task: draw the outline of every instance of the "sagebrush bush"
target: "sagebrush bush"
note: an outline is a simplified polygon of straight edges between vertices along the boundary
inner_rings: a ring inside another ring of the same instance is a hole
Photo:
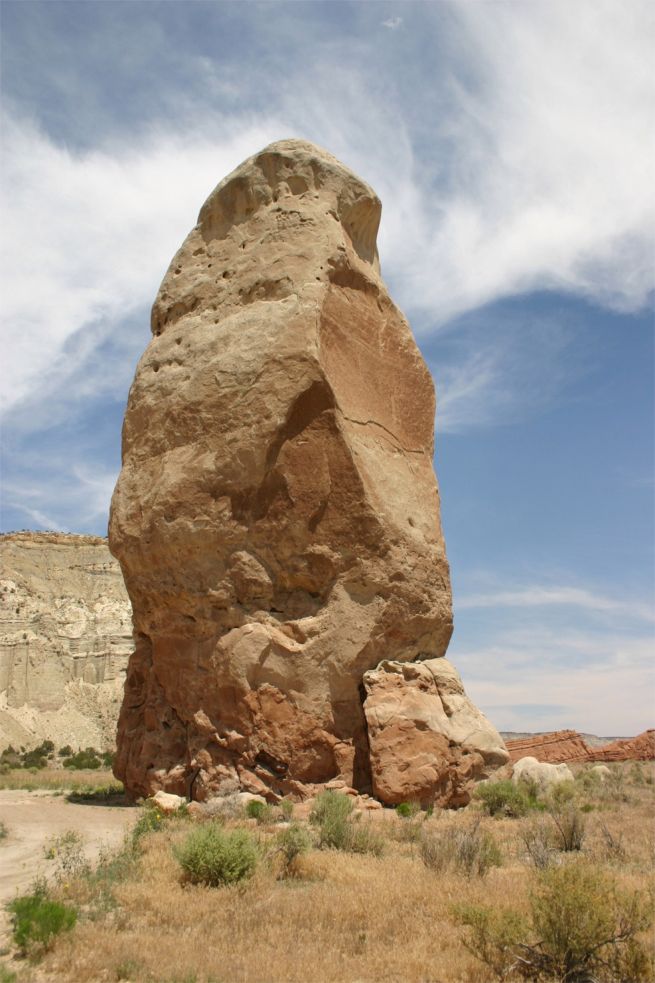
[[[309,818],[311,824],[318,828],[319,847],[347,850],[350,832],[349,818],[353,810],[353,803],[350,797],[330,790],[326,790],[317,796]]]
[[[276,840],[276,846],[283,860],[282,877],[291,877],[296,875],[298,858],[304,853],[308,852],[312,845],[312,840],[308,831],[301,825],[293,823],[286,829],[279,831]]]
[[[23,954],[36,955],[50,948],[55,937],[65,931],[70,931],[75,925],[77,918],[77,911],[71,907],[50,899],[44,886],[36,886],[32,894],[16,898],[6,906],[12,917],[12,928],[14,942]]]
[[[583,814],[573,803],[561,808],[556,808],[549,810],[554,824],[554,842],[558,849],[565,852],[581,851],[586,831],[586,822]]]
[[[556,980],[562,983],[583,983],[592,979],[598,983],[645,983],[653,978],[654,960],[637,936],[649,928],[653,920],[653,898],[643,892],[623,890],[606,871],[578,861],[539,872],[530,899],[530,913],[527,919],[510,908],[503,909],[472,905],[454,907],[453,912],[458,921],[469,930],[463,941],[466,948],[487,965],[502,979],[518,976],[533,980]]]
[[[515,784],[510,780],[490,781],[479,784],[475,790],[474,797],[480,801],[485,812],[489,815],[494,816],[498,815],[517,818],[525,815],[531,809],[531,801],[528,788],[525,783]]]
[[[213,887],[235,883],[250,876],[254,873],[259,857],[257,844],[249,832],[239,829],[229,832],[215,822],[209,822],[191,831],[182,845],[175,848],[175,855],[183,871],[185,880],[192,883],[199,883]]]
[[[490,833],[480,829],[479,819],[468,826],[462,827],[451,825],[441,829],[424,831],[420,841],[420,855],[423,862],[430,869],[441,872],[451,868],[470,877],[474,875],[484,877],[492,866],[502,866],[502,856],[496,841]]]

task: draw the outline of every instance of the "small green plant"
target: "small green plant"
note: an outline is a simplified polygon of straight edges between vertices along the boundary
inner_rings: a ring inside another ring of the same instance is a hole
[[[4,840],[8,835],[8,829],[4,821],[0,821],[0,841]]]
[[[420,806],[418,803],[402,802],[395,806],[396,815],[404,819],[411,819],[420,812]]]
[[[272,809],[267,803],[254,799],[248,802],[246,806],[246,816],[256,820],[258,824],[263,824],[271,822],[272,818]]]
[[[494,782],[490,781],[479,784],[475,790],[474,797],[481,802],[484,812],[491,816],[504,816],[517,818],[526,815],[532,806],[528,788],[525,787],[525,783],[515,784],[510,780],[503,780]]]
[[[17,978],[15,973],[7,969],[4,965],[0,964],[0,983],[16,983]]]
[[[298,858],[304,853],[308,852],[312,844],[311,836],[305,828],[297,823],[293,823],[286,829],[280,831],[277,836],[276,844],[283,861],[281,876],[284,878],[297,876],[298,868]]]
[[[77,911],[73,908],[50,899],[44,884],[37,884],[32,894],[16,898],[8,904],[7,908],[11,915],[14,941],[21,952],[26,955],[37,955],[48,950],[51,946],[56,936],[73,928],[77,919]]]
[[[66,745],[58,750],[58,756],[62,758],[71,757],[74,753],[73,749],[70,745]]]
[[[184,879],[191,883],[200,883],[213,887],[234,883],[249,877],[254,873],[259,857],[258,847],[252,836],[245,830],[226,831],[218,824],[210,822],[191,831],[182,845],[176,848],[175,855],[182,868]]]

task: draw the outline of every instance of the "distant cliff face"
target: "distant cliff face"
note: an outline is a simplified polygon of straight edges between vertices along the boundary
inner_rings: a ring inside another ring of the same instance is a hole
[[[128,657],[132,650],[131,608],[118,563],[111,556],[104,538],[52,533],[17,533],[0,536],[0,745],[33,743],[46,737],[58,744],[112,746]]]

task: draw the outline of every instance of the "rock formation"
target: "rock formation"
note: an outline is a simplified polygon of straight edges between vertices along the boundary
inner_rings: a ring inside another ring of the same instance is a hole
[[[591,759],[599,762],[635,760],[655,760],[655,729],[649,729],[634,738],[618,739],[600,748],[592,749],[591,754]]]
[[[553,732],[533,735],[515,740],[506,740],[506,747],[512,763],[526,756],[531,756],[542,762],[552,763],[573,762],[583,762],[591,760],[591,750],[578,732],[574,730],[564,730]]]
[[[559,763],[575,763],[655,759],[655,730],[646,730],[635,738],[617,739],[601,745],[601,739],[594,739],[588,736],[587,742],[576,730],[566,730],[520,737],[519,739],[505,741],[512,764],[525,756],[530,755],[542,762]],[[592,746],[589,741],[598,740],[598,746]]]
[[[508,754],[498,733],[467,697],[457,671],[446,658],[404,663],[383,661],[377,668],[364,673],[364,684],[367,694],[364,707],[368,727],[373,793],[382,800],[393,805],[404,801],[455,805],[469,802],[471,779],[485,776],[507,762]]]
[[[0,583],[0,745],[31,746],[46,738],[59,745],[112,747],[128,657],[133,648],[130,606],[118,563],[111,557],[105,539],[54,533],[17,533],[0,536],[2,567]]]
[[[572,782],[574,778],[573,774],[565,763],[552,763],[540,761],[532,756],[524,756],[514,763],[512,778],[515,784],[524,781],[533,782],[543,790],[562,782]]]
[[[121,564],[134,611],[136,650],[131,658],[119,726],[116,772],[135,795],[161,789],[201,798],[229,785],[273,797],[339,778],[362,791],[372,786],[363,676],[384,660],[406,663],[443,657],[452,631],[450,581],[439,517],[439,495],[432,466],[435,399],[431,377],[402,314],[393,304],[380,277],[376,240],[381,204],[373,191],[332,156],[309,143],[292,140],[275,143],[240,166],[214,189],[165,276],[152,310],[152,339],[138,366],[123,428],[123,465],[112,503],[109,545]],[[461,802],[465,782],[442,774],[463,767],[466,779],[483,767],[474,750],[451,753],[452,736],[440,741],[447,764],[435,769],[435,792],[451,784]],[[375,780],[379,792],[394,802],[398,794]],[[400,739],[384,760],[407,751]],[[434,682],[435,720],[443,710]],[[367,702],[378,698],[369,676]]]

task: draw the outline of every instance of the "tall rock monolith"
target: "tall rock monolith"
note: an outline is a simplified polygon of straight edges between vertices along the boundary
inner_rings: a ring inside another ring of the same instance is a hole
[[[133,607],[136,646],[130,662],[118,733],[117,774],[135,796],[163,789],[200,799],[235,786],[269,796],[304,793],[337,777],[363,791],[374,789],[365,704],[371,698],[363,676],[384,661],[403,663],[441,658],[452,632],[450,579],[440,522],[438,489],[433,468],[434,385],[404,317],[391,301],[380,275],[376,243],[381,206],[374,191],[325,150],[299,140],[274,143],[238,167],[208,196],[196,224],[171,262],[152,309],[152,338],[136,370],[123,428],[123,465],[112,503],[109,545],[121,564]],[[438,743],[447,768],[458,767],[451,737]]]

